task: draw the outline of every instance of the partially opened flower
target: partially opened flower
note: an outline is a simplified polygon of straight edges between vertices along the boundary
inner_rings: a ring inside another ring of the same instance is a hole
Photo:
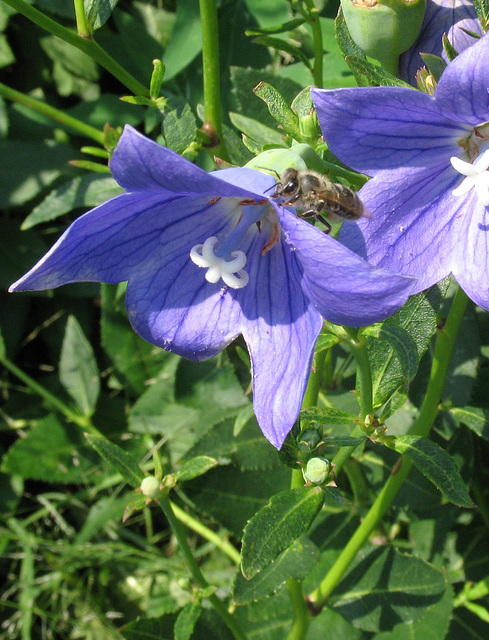
[[[127,126],[110,162],[111,172],[126,192],[78,218],[33,269],[11,287],[11,291],[47,289],[78,281],[128,282],[126,301],[129,318],[135,331],[147,341],[192,360],[202,360],[216,355],[242,332],[251,355],[255,413],[265,436],[279,448],[297,417],[310,370],[315,342],[325,319],[358,327],[386,318],[406,300],[414,282],[372,267],[359,257],[305,221],[267,198],[276,180],[270,175],[248,168],[228,169],[209,174]]]
[[[359,192],[373,219],[342,227],[340,239],[349,247],[372,262],[387,269],[417,277],[416,290],[423,290],[451,273],[469,296],[478,304],[489,310],[489,160],[487,150],[489,146],[489,36],[484,36],[450,63],[444,72],[433,96],[411,89],[396,87],[356,88],[313,92],[323,133],[333,153],[350,166],[373,177]]]
[[[444,33],[456,51],[460,53],[476,42],[477,38],[467,32],[471,32],[480,35],[484,34],[474,8],[473,0],[428,0],[421,30],[417,39],[411,47],[400,56],[399,77],[416,86],[416,72],[425,65],[419,53],[429,53],[446,59],[442,44]]]

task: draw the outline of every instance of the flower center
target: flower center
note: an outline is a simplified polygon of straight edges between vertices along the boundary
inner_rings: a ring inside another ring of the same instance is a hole
[[[227,237],[221,238],[210,236],[201,244],[195,245],[190,252],[190,258],[195,265],[206,269],[205,277],[208,282],[215,284],[221,280],[230,288],[237,289],[245,287],[249,281],[249,274],[244,268],[247,262],[247,257],[244,251],[238,248],[244,241],[251,227],[256,224],[256,232],[261,231],[262,221],[268,217],[268,201],[266,206],[263,201],[246,201],[239,202],[242,208],[238,223]]]
[[[207,269],[205,276],[206,280],[211,283],[217,283],[221,278],[228,287],[237,289],[245,287],[248,283],[249,279],[249,275],[243,268],[247,261],[246,254],[241,250],[231,252],[231,260],[227,260],[214,254],[214,248],[219,239],[215,236],[211,236],[202,244],[195,245],[191,250],[190,255],[191,260],[198,266]]]
[[[465,195],[474,189],[479,199],[485,207],[489,206],[489,147],[484,150],[481,146],[479,156],[475,159],[473,163],[467,162],[457,157],[451,157],[450,161],[455,170],[465,177],[461,184],[451,192],[456,197]],[[483,147],[488,147],[487,142]]]

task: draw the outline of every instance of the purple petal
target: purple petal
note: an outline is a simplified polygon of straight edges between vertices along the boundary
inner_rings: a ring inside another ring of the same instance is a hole
[[[341,241],[353,250],[364,256],[371,262],[393,272],[414,276],[417,280],[413,293],[421,291],[437,283],[452,272],[456,274],[460,273],[460,265],[465,265],[465,242],[471,227],[471,210],[475,203],[475,196],[464,198],[456,198],[446,191],[434,201],[421,207],[405,211],[403,216],[386,214],[380,215],[373,220],[360,221],[357,225],[343,225],[340,236]],[[464,248],[460,246],[460,238],[464,238]]]
[[[209,207],[207,197],[198,196],[183,199],[173,195],[171,200],[154,192],[124,194],[113,199],[78,218],[65,232],[47,254],[24,276],[10,287],[10,291],[39,290],[57,287],[71,282],[94,281],[113,283],[128,280],[140,270],[156,264],[162,253],[164,261],[179,253],[188,255],[192,246],[221,231],[229,221],[227,205],[224,199]]]
[[[470,298],[477,304],[483,308],[489,311],[489,223],[486,208],[474,198],[466,204],[463,215],[465,217],[464,226],[460,230],[463,240],[463,250],[458,243],[457,252],[452,255],[452,271],[457,281]]]
[[[413,291],[415,285],[415,281],[373,267],[334,239],[288,212],[284,212],[282,223],[288,241],[294,248],[294,253],[304,271],[303,276],[302,287],[323,317],[332,322],[352,326],[364,326],[384,319],[399,309]]]
[[[489,100],[488,96],[489,80],[489,67],[488,63],[489,51],[489,41],[488,34],[479,39],[476,43],[457,56],[453,62],[449,64],[443,73],[435,92],[435,98],[445,116],[474,126],[489,121]]]
[[[236,295],[241,301],[244,317],[242,331],[251,355],[254,403],[254,409],[259,424],[265,436],[275,447],[280,448],[298,416],[310,371],[315,342],[322,326],[322,318],[309,301],[301,288],[301,269],[295,253],[284,242],[280,242],[260,259],[256,256],[249,258],[254,270],[250,272],[250,285]],[[256,250],[260,248],[257,243]]]
[[[425,167],[439,162],[441,155],[449,157],[458,153],[457,139],[468,135],[469,128],[449,120],[440,114],[440,109],[433,97],[417,91],[400,87],[364,87],[333,90],[312,90],[313,98],[324,137],[332,152],[350,167],[373,176],[379,171],[399,167],[414,166]]]
[[[449,41],[459,53],[475,43],[476,39],[466,33],[463,28],[481,35],[482,30],[475,11],[472,0],[428,0],[424,19],[418,39],[400,58],[399,77],[416,86],[416,72],[425,65],[419,53],[428,53],[445,57],[442,42],[443,35],[447,34]]]
[[[231,197],[252,198],[261,195],[261,191],[248,190],[240,185],[240,181],[247,186],[253,187],[253,180],[257,179],[257,185],[261,187],[264,174],[255,170],[244,168],[234,168],[222,173],[223,179],[218,178],[221,172],[208,173],[172,151],[147,138],[128,125],[126,126],[110,162],[111,173],[120,185],[129,192],[138,191],[158,191],[162,194],[176,193],[180,195],[205,195],[211,197]],[[234,180],[229,184],[232,175]],[[268,176],[268,185],[271,177]]]

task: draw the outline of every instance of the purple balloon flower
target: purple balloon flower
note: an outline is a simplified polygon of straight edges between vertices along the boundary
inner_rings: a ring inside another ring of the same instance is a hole
[[[202,360],[215,356],[242,332],[251,356],[255,415],[266,437],[279,449],[297,417],[310,370],[316,340],[323,323],[322,315],[331,322],[359,326],[382,320],[402,305],[413,287],[412,280],[374,268],[332,238],[267,198],[276,180],[270,175],[248,168],[227,169],[210,174],[126,126],[110,163],[111,173],[127,192],[88,212],[75,221],[34,268],[10,287],[10,291],[41,290],[79,281],[128,282],[126,303],[133,329],[147,341],[192,360]]]
[[[489,115],[489,36],[485,36],[451,62],[444,72],[433,96],[411,89],[396,87],[353,88],[330,91],[314,91],[314,99],[324,136],[334,154],[350,166],[373,177],[358,193],[373,219],[342,227],[340,238],[348,247],[383,268],[417,277],[416,291],[421,291],[452,273],[465,292],[478,304],[489,309]]]
[[[400,57],[399,70],[399,77],[416,86],[416,72],[425,65],[419,53],[430,53],[447,59],[442,44],[442,38],[445,33],[450,43],[459,54],[478,40],[466,32],[473,32],[479,35],[483,34],[482,29],[473,5],[473,0],[428,0],[425,15],[419,36],[414,44]]]

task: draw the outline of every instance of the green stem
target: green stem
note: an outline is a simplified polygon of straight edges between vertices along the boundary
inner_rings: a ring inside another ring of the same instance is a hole
[[[365,337],[358,338],[358,329],[348,327],[344,327],[345,331],[350,337],[350,347],[357,366],[357,384],[359,392],[360,414],[363,422],[373,411],[373,394],[371,370],[366,343]],[[335,473],[338,474],[346,462],[358,447],[355,446],[351,447],[342,447],[338,452],[333,459]],[[358,425],[351,433],[351,437],[359,437],[364,433],[363,429]]]
[[[240,555],[234,546],[227,541],[222,539],[219,535],[198,521],[185,511],[172,502],[170,504],[177,519],[205,539],[211,542],[224,553],[237,565],[239,565],[241,560]]]
[[[158,500],[158,501],[178,542],[181,551],[185,559],[188,568],[196,584],[203,589],[210,587],[195,560],[180,523],[176,517],[171,504],[167,496]],[[208,598],[218,614],[228,627],[236,640],[247,640],[246,636],[220,599],[215,594],[211,594]]]
[[[74,4],[75,14],[76,21],[78,34],[82,37],[86,38],[91,39],[92,35],[90,28],[87,21],[84,4],[84,0],[74,0]]]
[[[315,85],[320,88],[323,88],[323,41],[318,9],[316,7],[313,0],[305,0],[305,3],[308,9],[308,20],[312,28],[314,47],[314,59],[313,76]]]
[[[77,119],[70,116],[59,110],[41,101],[28,96],[5,85],[0,82],[0,95],[6,98],[24,105],[37,112],[47,116],[56,121],[70,128],[102,145],[104,144],[104,134],[97,129]]]
[[[359,527],[347,544],[331,569],[318,588],[307,597],[315,608],[321,608],[344,575],[360,549],[392,503],[406,478],[412,466],[412,462],[406,457],[401,457],[394,466],[391,475]],[[427,437],[439,410],[439,405],[449,368],[450,361],[460,326],[468,301],[466,294],[459,288],[456,293],[444,327],[439,330],[436,340],[434,353],[430,376],[424,400],[419,416],[410,431],[410,434]]]
[[[215,142],[211,149],[212,154],[224,160],[229,160],[223,137],[220,88],[220,67],[217,12],[215,0],[199,0],[202,34],[203,83],[204,103],[206,121],[202,128]]]
[[[89,417],[81,415],[71,410],[71,408],[58,398],[29,376],[12,362],[4,355],[0,353],[0,361],[4,366],[8,370],[20,380],[35,393],[44,399],[49,406],[63,414],[68,420],[76,424],[93,435],[103,436],[92,423]]]
[[[293,614],[293,622],[288,636],[288,640],[304,640],[311,621],[311,615],[305,600],[301,583],[292,577],[287,580],[287,586]],[[315,406],[317,403],[327,351],[323,350],[316,354],[303,401],[302,406],[305,407]],[[300,469],[294,469],[291,475],[291,489],[298,488],[304,486],[304,480]]]
[[[2,0],[7,4],[15,9],[20,13],[43,29],[67,42],[82,51],[93,59],[110,73],[132,92],[136,95],[149,96],[149,90],[131,75],[104,50],[93,39],[84,37],[68,29],[51,19],[23,0]]]

